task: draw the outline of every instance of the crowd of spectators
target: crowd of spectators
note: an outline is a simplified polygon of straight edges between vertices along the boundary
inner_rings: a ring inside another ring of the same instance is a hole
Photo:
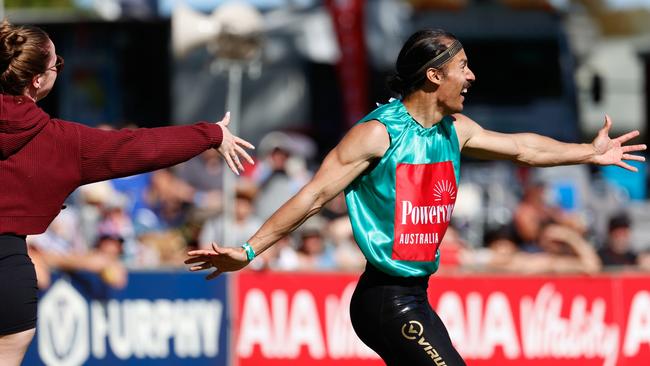
[[[30,253],[36,265],[39,286],[45,288],[50,284],[50,269],[68,271],[82,270],[99,273],[104,281],[115,287],[125,286],[129,269],[181,267],[186,252],[194,247],[207,248],[214,242],[223,243],[224,230],[230,230],[235,246],[245,242],[270,215],[309,180],[313,171],[309,168],[314,162],[314,144],[304,136],[274,132],[260,142],[256,165],[246,165],[245,174],[237,178],[233,221],[225,227],[222,215],[224,166],[216,151],[209,151],[174,168],[83,186],[72,194],[60,214],[44,234],[28,237]],[[650,270],[650,253],[646,252],[650,241],[634,243],[633,229],[649,224],[642,219],[634,220],[625,208],[630,198],[604,183],[606,192],[613,192],[614,198],[605,209],[593,206],[607,198],[596,189],[580,204],[563,202],[553,197],[553,179],[544,179],[534,171],[512,166],[503,170],[489,167],[501,177],[495,188],[488,182],[472,179],[471,171],[485,169],[467,164],[468,181],[460,184],[456,213],[441,246],[441,272],[466,272],[487,271],[526,274],[575,273],[590,274],[612,269]],[[362,271],[365,261],[354,241],[342,193],[292,234],[255,259],[250,267],[255,270],[296,271]],[[590,171],[590,178],[602,183],[597,171]],[[593,189],[578,185],[582,191]]]

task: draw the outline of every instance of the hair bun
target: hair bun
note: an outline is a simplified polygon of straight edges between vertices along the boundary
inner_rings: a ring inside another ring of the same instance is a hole
[[[35,75],[42,73],[47,69],[49,53],[48,45],[49,37],[43,30],[37,27],[28,25],[20,26],[15,26],[5,20],[0,23],[0,89],[5,93],[12,95],[22,95]]]
[[[18,52],[18,54],[22,51],[22,47],[25,42],[26,42],[26,38],[15,31],[12,31],[6,38],[4,44],[5,42],[5,47],[7,47],[7,49],[11,49],[14,53],[14,57],[17,56],[15,53]]]
[[[19,57],[23,50],[23,46],[27,39],[17,31],[16,27],[6,21],[4,21],[0,26],[0,63],[4,64],[9,62],[13,59]]]

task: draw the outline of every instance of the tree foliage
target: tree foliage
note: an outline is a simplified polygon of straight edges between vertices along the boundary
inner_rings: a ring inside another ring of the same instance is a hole
[[[75,7],[73,0],[5,0],[5,7],[9,9],[32,8],[69,8],[71,9]]]

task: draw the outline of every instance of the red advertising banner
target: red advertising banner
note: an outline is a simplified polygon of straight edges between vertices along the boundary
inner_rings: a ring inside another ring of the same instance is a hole
[[[343,366],[364,365],[383,365],[378,356],[358,339],[351,325],[349,313],[349,304],[358,276],[334,274],[293,274],[244,272],[237,277],[237,303],[233,321],[235,333],[235,355],[240,366],[284,365],[330,365],[334,364]]]
[[[512,277],[488,275],[465,277],[433,276],[429,288],[430,301],[447,326],[452,340],[470,366],[497,365],[540,366],[544,365],[617,366],[650,365],[650,277],[636,276],[562,277]],[[349,303],[358,276],[335,274],[292,274],[247,272],[237,276],[237,303],[232,324],[235,330],[234,353],[239,365],[382,365],[381,360],[356,337],[349,320]]]
[[[459,352],[474,365],[549,365],[614,366],[650,364],[650,297],[648,282],[650,278],[588,277],[521,277],[517,278],[488,276],[484,278],[431,278],[429,292],[430,300],[449,330],[452,339]]]

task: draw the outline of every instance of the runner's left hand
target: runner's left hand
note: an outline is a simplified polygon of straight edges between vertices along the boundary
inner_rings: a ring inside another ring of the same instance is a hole
[[[593,159],[593,163],[600,165],[615,165],[634,172],[638,171],[637,168],[625,162],[625,160],[638,161],[645,161],[645,157],[629,153],[647,150],[645,144],[631,145],[623,145],[628,141],[639,135],[639,130],[632,131],[613,139],[609,138],[609,133],[612,123],[610,117],[605,115],[605,123],[592,143],[594,149],[596,154]]]

